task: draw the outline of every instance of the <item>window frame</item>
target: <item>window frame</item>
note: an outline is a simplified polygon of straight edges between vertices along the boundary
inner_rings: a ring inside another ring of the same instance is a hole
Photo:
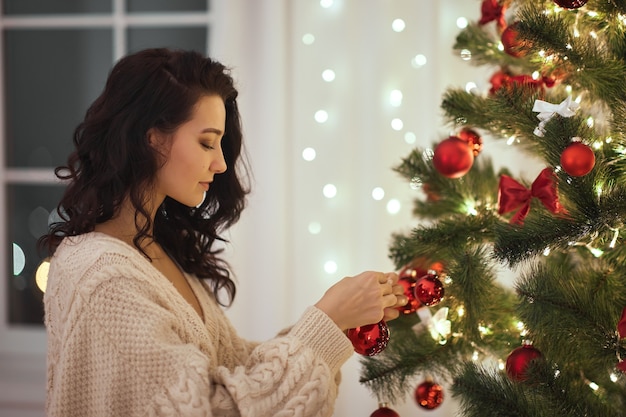
[[[4,56],[4,35],[6,29],[68,29],[101,28],[112,29],[113,43],[113,51],[111,65],[127,53],[127,32],[129,28],[154,27],[196,27],[203,26],[207,28],[206,53],[212,50],[215,42],[215,34],[214,25],[217,21],[216,16],[220,9],[215,3],[208,0],[206,10],[186,12],[127,12],[126,0],[112,0],[112,9],[110,13],[90,13],[51,15],[4,15],[0,8],[0,56]],[[2,360],[17,355],[27,355],[44,356],[46,348],[46,336],[44,326],[28,324],[9,324],[8,304],[9,291],[6,277],[0,287],[0,370]],[[32,184],[37,185],[58,184],[59,180],[54,175],[54,167],[44,168],[23,168],[7,167],[5,150],[6,136],[6,100],[3,81],[0,86],[0,162],[0,217],[6,226],[8,221],[7,198],[6,186],[16,184]],[[4,234],[0,239],[0,270],[7,274],[11,260],[8,256],[10,252],[10,243]],[[0,68],[0,80],[5,80],[5,70],[3,64]]]

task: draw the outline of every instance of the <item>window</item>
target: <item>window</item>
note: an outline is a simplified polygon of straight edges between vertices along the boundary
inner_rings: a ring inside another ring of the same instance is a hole
[[[34,351],[43,351],[45,347],[43,325],[42,284],[37,283],[36,274],[46,255],[38,253],[35,242],[46,230],[64,188],[54,177],[54,168],[65,163],[72,148],[73,131],[89,105],[102,90],[109,70],[115,61],[127,53],[150,47],[171,47],[197,50],[209,54],[209,38],[212,15],[209,0],[46,0],[3,0],[0,12],[0,52],[4,61],[0,71],[2,100],[0,104],[0,125],[2,164],[0,168],[0,219],[4,233],[0,237],[0,273],[3,278],[0,289],[0,351],[21,349],[25,344],[23,338],[42,346]]]

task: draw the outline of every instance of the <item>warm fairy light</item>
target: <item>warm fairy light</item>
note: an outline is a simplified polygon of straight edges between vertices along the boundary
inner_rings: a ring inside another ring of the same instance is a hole
[[[459,17],[456,21],[456,24],[459,29],[464,29],[468,26],[469,22],[467,18],[463,17]]]
[[[611,381],[615,383],[616,382],[620,379],[619,378],[615,373],[611,373],[610,376]]]
[[[302,40],[303,44],[308,45],[312,45],[315,41],[315,37],[314,35],[310,33],[307,33],[302,36]]]
[[[324,267],[324,271],[329,274],[332,274],[336,272],[338,268],[337,265],[338,264],[334,261],[330,260],[330,261],[325,262]]]
[[[516,137],[517,136],[513,135],[508,138],[506,143],[508,144],[506,145],[511,145],[515,143],[516,139]]]
[[[587,14],[588,16],[593,18],[598,17],[598,12],[594,11],[588,11]]]
[[[614,232],[613,237],[609,245],[610,248],[614,248],[616,244],[617,240],[619,236],[619,232],[620,230],[616,228],[617,229],[610,229]]]
[[[501,371],[505,369],[505,362],[501,359],[499,359],[498,362],[498,367],[500,371],[501,369]]]
[[[595,141],[592,146],[597,150],[601,149],[603,146],[603,142],[601,141]]]
[[[415,68],[419,68],[427,64],[427,60],[426,56],[422,54],[417,54],[411,61],[411,65]]]
[[[390,104],[394,107],[398,107],[401,106],[403,98],[403,92],[397,89],[395,89],[390,92],[389,99]]]
[[[572,87],[571,85],[567,85],[565,88],[566,92],[569,94],[573,93],[572,92]]]
[[[319,110],[315,113],[314,117],[315,119],[318,123],[325,123],[328,119],[328,113],[324,110]]]
[[[478,351],[474,351],[472,356],[472,360],[474,361],[478,361],[479,357],[479,355]]]
[[[475,207],[475,203],[474,201],[466,200],[464,203],[463,211],[469,215],[474,215],[472,216],[478,215],[478,212]]]
[[[457,310],[457,314],[459,317],[463,317],[465,313],[465,310],[463,306],[459,306]]]
[[[393,130],[400,131],[402,130],[404,125],[402,120],[398,118],[394,118],[391,122],[391,126]]]
[[[594,118],[591,116],[589,117],[588,117],[586,122],[588,127],[592,128],[594,126],[595,122]]]
[[[604,251],[598,248],[593,247],[589,245],[586,245],[586,246],[591,253],[597,258],[601,257],[604,253]]]
[[[468,93],[472,93],[472,92],[477,90],[477,86],[476,83],[472,82],[468,82],[465,87],[465,91]]]
[[[322,79],[327,82],[331,82],[335,80],[335,73],[334,71],[330,69],[327,69],[322,72]]]
[[[545,57],[545,52],[546,54],[545,50],[540,50],[538,53],[539,56],[543,58]]]
[[[543,252],[544,257],[545,256],[549,256],[549,255],[551,251],[549,247],[546,247]]]
[[[323,195],[327,198],[333,198],[335,197],[337,193],[337,189],[335,185],[331,184],[326,184],[323,188]]]
[[[592,38],[597,39],[597,33],[594,31],[590,31],[589,34]]]
[[[414,132],[406,132],[404,136],[404,139],[407,144],[413,144],[416,142],[417,138]]]
[[[373,189],[371,194],[373,199],[379,201],[383,199],[385,194],[384,189],[380,187],[377,187]]]
[[[310,234],[315,235],[319,234],[321,231],[321,224],[318,222],[310,222],[308,226],[308,230]]]
[[[302,157],[304,160],[309,162],[314,160],[316,157],[316,152],[314,148],[308,147],[302,151]]]
[[[50,264],[48,259],[46,257],[41,263],[37,269],[35,276],[35,280],[38,287],[42,292],[46,291],[48,276]]]
[[[500,43],[499,41],[497,48],[499,49],[497,50],[504,51],[504,46],[501,41]]]
[[[394,19],[392,23],[392,30],[395,32],[401,32],[405,29],[406,25],[404,20],[399,18],[395,19]]]
[[[599,389],[599,385],[594,382],[589,382],[589,386],[592,390],[597,391]]]
[[[539,71],[534,71],[531,75],[531,76],[533,79],[534,80],[538,80],[541,76],[541,75]]]
[[[401,207],[401,206],[400,202],[396,199],[391,199],[387,204],[386,208],[388,213],[391,214],[396,214],[400,211]]]
[[[472,56],[472,54],[470,50],[468,49],[462,49],[460,53],[460,56],[462,60],[467,61],[471,60]]]
[[[605,143],[607,143],[607,144],[611,143],[613,139],[611,138],[613,137],[608,137],[605,139]]]

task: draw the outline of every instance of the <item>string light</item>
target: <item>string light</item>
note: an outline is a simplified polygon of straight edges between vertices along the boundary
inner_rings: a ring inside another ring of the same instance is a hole
[[[391,125],[392,129],[398,131],[402,130],[404,125],[402,120],[398,118],[394,118],[393,120],[392,118]]]
[[[427,64],[427,60],[426,56],[422,54],[417,54],[411,61],[411,65],[415,68],[419,68]]]
[[[314,148],[308,147],[302,151],[302,158],[306,161],[313,161],[316,157],[316,152]]]
[[[390,92],[389,99],[390,104],[394,107],[398,107],[401,106],[403,98],[403,92],[397,89],[395,89]]]
[[[49,258],[45,258],[40,264],[37,269],[35,275],[35,280],[38,287],[41,291],[45,293],[47,286],[48,277],[50,264],[49,262]]]
[[[321,224],[318,222],[310,222],[308,226],[308,230],[310,234],[315,235],[319,234],[321,231]]]
[[[377,187],[373,189],[371,194],[373,199],[379,201],[383,199],[385,194],[384,190],[380,187]]]
[[[401,32],[405,29],[406,25],[405,21],[402,19],[397,18],[399,19],[394,19],[392,23],[392,30],[395,32]]]
[[[331,260],[328,261],[324,263],[324,271],[329,274],[333,274],[337,271],[338,267],[336,262]]]
[[[328,119],[328,113],[324,110],[319,110],[315,113],[314,117],[315,119],[318,123],[325,123]]]
[[[327,82],[331,82],[335,80],[335,76],[336,76],[334,71],[330,69],[327,69],[322,72],[322,79]]]
[[[391,214],[396,214],[400,211],[401,207],[401,206],[400,202],[396,199],[391,199],[387,204],[386,208],[388,213]]]

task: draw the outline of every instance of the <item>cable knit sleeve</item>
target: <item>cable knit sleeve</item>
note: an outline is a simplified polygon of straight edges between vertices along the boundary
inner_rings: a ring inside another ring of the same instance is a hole
[[[218,381],[224,386],[238,406],[242,416],[331,416],[337,393],[336,376],[341,366],[353,352],[352,346],[346,337],[324,313],[314,307],[310,307],[287,335],[259,345],[251,354],[245,366],[237,368],[233,371],[223,368],[218,368]]]
[[[350,342],[335,324],[320,310],[310,307],[287,334],[257,345],[251,352],[241,351],[232,363],[222,365],[219,338],[224,336],[235,337],[228,322],[222,329],[223,335],[212,334],[183,298],[145,280],[129,277],[127,269],[115,266],[84,274],[77,289],[66,288],[60,280],[52,283],[51,294],[46,294],[47,324],[49,328],[48,383],[47,415],[68,417],[79,416],[125,416],[184,417],[239,416],[269,417],[280,416],[324,417],[331,416],[337,392],[335,378],[340,368],[353,352]],[[226,318],[214,317],[219,323]],[[241,340],[241,346],[250,346]]]

